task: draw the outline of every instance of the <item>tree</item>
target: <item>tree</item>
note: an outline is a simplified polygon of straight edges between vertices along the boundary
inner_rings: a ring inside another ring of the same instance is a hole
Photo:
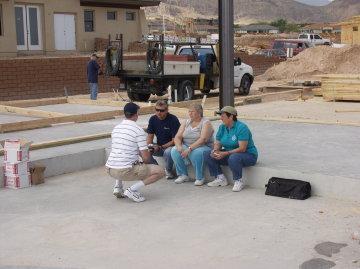
[[[278,27],[281,32],[284,32],[286,30],[287,20],[285,19],[279,19],[279,20],[271,22],[270,25],[275,26],[273,27]]]

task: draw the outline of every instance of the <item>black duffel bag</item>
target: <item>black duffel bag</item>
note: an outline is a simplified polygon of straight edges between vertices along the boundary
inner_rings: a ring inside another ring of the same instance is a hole
[[[276,177],[272,177],[265,186],[266,188],[265,195],[269,195],[274,196],[286,198],[302,200],[309,198],[311,195],[311,186],[309,182],[299,180],[280,178]]]

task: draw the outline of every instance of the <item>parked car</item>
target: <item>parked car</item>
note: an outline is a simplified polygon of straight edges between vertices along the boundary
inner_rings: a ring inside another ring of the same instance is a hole
[[[303,33],[299,35],[298,38],[299,39],[309,40],[311,42],[315,45],[317,46],[320,45],[331,45],[331,43],[330,39],[326,39],[321,37],[321,36],[317,34],[307,33]]]
[[[283,50],[279,49],[261,49],[254,52],[253,55],[263,55],[269,57],[277,57],[281,59],[286,60],[286,54]]]
[[[272,44],[272,49],[282,49],[286,54],[289,48],[289,51],[292,51],[292,56],[294,56],[301,52],[302,51],[308,48],[315,47],[315,45],[311,42],[306,40],[292,39],[275,39]]]

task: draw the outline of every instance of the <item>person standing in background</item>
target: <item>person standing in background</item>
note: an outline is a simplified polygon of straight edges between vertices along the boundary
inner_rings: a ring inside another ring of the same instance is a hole
[[[90,58],[90,60],[87,65],[87,79],[90,89],[90,98],[91,100],[95,100],[97,99],[98,89],[98,78],[100,67],[100,66],[97,61],[99,57],[94,53],[93,53]]]

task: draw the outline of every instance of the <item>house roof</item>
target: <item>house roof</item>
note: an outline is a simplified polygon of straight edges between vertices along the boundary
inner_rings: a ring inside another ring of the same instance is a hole
[[[128,8],[135,9],[139,9],[140,7],[153,6],[157,6],[159,5],[161,1],[159,0],[80,0],[80,5],[82,6],[86,6],[107,7]]]
[[[255,24],[253,25],[242,26],[236,29],[239,30],[252,31],[265,30],[280,30],[278,29],[280,28],[269,25],[257,24]]]

